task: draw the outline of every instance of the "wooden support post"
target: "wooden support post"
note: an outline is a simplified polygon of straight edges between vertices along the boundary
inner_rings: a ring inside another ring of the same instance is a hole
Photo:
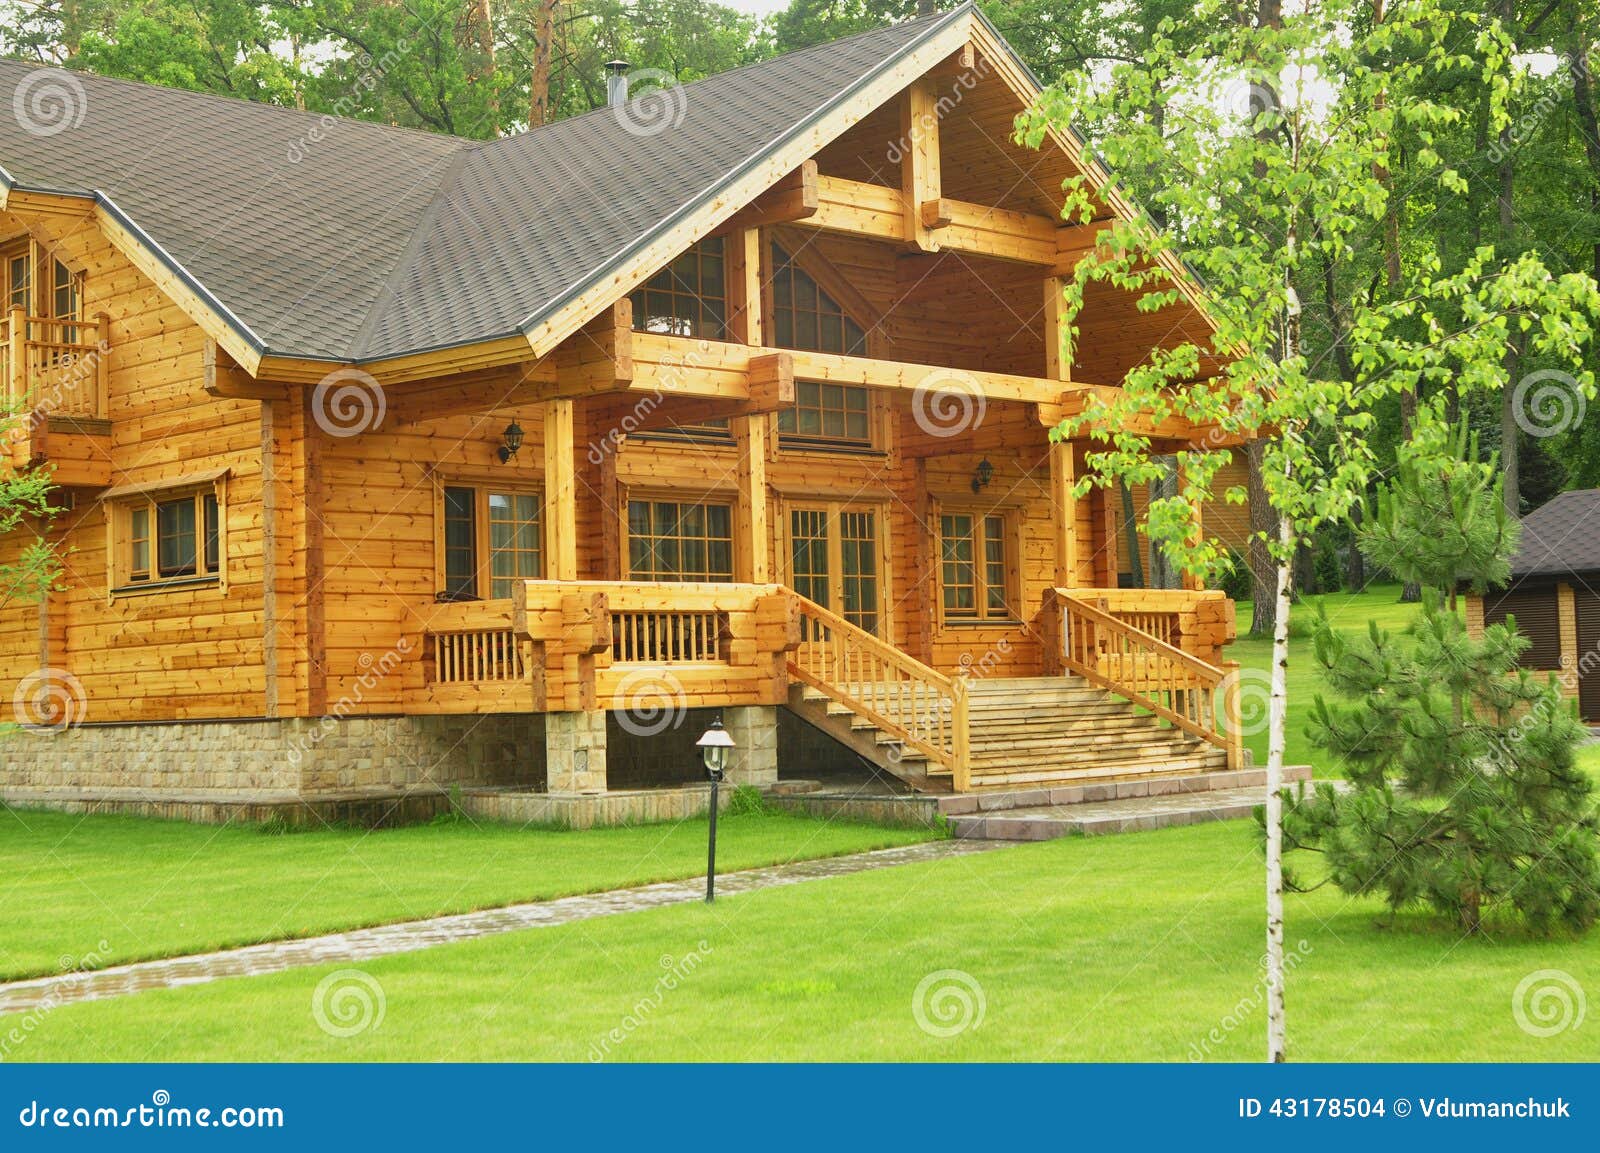
[[[1229,660],[1221,663],[1225,675],[1220,687],[1223,694],[1222,710],[1226,729],[1227,744],[1226,749],[1228,770],[1238,770],[1244,768],[1243,727],[1240,699],[1241,687],[1240,662]]]
[[[1194,506],[1194,526],[1188,542],[1191,547],[1197,546],[1202,542],[1204,533],[1203,524],[1203,504]],[[1197,592],[1205,589],[1204,581],[1197,575],[1191,573],[1186,570],[1181,575],[1181,588]],[[1178,473],[1178,481],[1180,494],[1187,483],[1187,478],[1180,465]]]
[[[902,191],[904,198],[904,237],[923,251],[936,252],[940,249],[936,228],[930,227],[924,218],[922,206],[926,203],[941,201],[942,193],[937,95],[932,81],[923,78],[911,83],[901,102]],[[940,217],[942,210],[936,208],[934,212],[935,224]]]
[[[263,670],[263,715],[270,719],[279,716],[277,577],[277,520],[278,506],[275,434],[274,401],[265,401],[261,403],[260,420],[262,539],[262,660]]]
[[[740,550],[740,579],[761,584],[770,580],[771,535],[767,473],[767,457],[771,418],[767,411],[733,418],[730,425],[735,441],[738,460],[738,525],[736,548]],[[730,297],[730,337],[749,346],[761,345],[763,332],[762,239],[758,228],[744,228],[729,237],[727,279]],[[752,359],[748,376],[750,397],[760,405],[793,398],[793,358],[786,354]],[[810,176],[814,204],[815,170],[813,165]]]
[[[326,663],[324,486],[321,444],[324,435],[316,418],[312,389],[302,390],[297,443],[299,454],[296,467],[300,474],[301,490],[297,513],[301,519],[298,546],[304,589],[301,605],[304,643],[304,715],[315,717],[325,714],[327,701],[327,672]]]
[[[753,583],[768,583],[771,578],[771,536],[767,471],[767,446],[771,417],[763,413],[735,418],[732,425],[738,459],[738,527],[736,547],[741,550],[742,572],[740,579]]]
[[[1054,586],[1058,588],[1074,588],[1080,584],[1078,565],[1077,501],[1072,492],[1076,483],[1075,450],[1072,442],[1053,442],[1048,446],[1049,462],[1049,485],[1054,543]]]
[[[726,241],[726,262],[725,275],[728,289],[729,335],[731,340],[748,345],[760,345],[762,341],[762,243],[759,228],[746,228],[731,234]]]
[[[102,419],[110,419],[109,400],[109,378],[110,316],[102,311],[95,316],[96,324],[95,376],[96,398],[95,415]]]
[[[28,398],[27,344],[26,313],[21,307],[12,306],[8,314],[8,342],[9,362],[7,366],[8,391],[16,409],[33,407]]]
[[[577,534],[574,423],[574,402],[568,398],[545,402],[543,406],[544,496],[546,575],[548,579],[572,581],[577,579]]]
[[[1068,334],[1064,314],[1066,309],[1063,294],[1063,278],[1051,276],[1043,279],[1045,367],[1045,376],[1052,380],[1071,381],[1071,363],[1065,343]]]

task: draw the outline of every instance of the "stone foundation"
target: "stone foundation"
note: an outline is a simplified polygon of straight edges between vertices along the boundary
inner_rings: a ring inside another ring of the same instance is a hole
[[[137,793],[147,797],[249,801],[261,798],[307,797],[369,790],[400,791],[457,784],[543,786],[544,718],[536,715],[495,714],[475,716],[370,717],[89,725],[44,734],[18,730],[0,736],[0,798],[13,792],[85,797]]]

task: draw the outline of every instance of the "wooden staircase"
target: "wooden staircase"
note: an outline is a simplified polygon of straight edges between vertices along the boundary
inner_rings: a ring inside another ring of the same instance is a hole
[[[1077,676],[988,679],[968,684],[968,708],[971,728],[968,789],[1008,788],[1144,776],[1220,771],[1228,767],[1227,751],[1173,726]],[[953,772],[814,687],[791,686],[789,709],[881,769],[923,792],[950,792]]]
[[[1146,776],[1191,774],[1243,767],[1237,722],[1224,732],[1216,713],[1237,716],[1237,679],[1146,631],[1058,590],[1052,590],[1041,613],[1047,651],[1059,654],[1060,675],[1020,678],[953,676],[934,670],[813,602],[798,596],[800,645],[788,658],[790,710],[876,765],[923,792],[964,792]]]

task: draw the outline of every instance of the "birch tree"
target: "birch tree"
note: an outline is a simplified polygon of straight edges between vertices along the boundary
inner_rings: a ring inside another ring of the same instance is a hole
[[[1079,130],[1106,163],[1066,182],[1065,218],[1080,225],[1104,216],[1107,196],[1130,193],[1116,173],[1162,173],[1160,182],[1141,185],[1132,218],[1107,226],[1064,286],[1064,354],[1071,356],[1087,291],[1097,281],[1137,293],[1142,310],[1160,312],[1189,302],[1173,273],[1180,255],[1199,283],[1214,335],[1154,350],[1114,391],[1052,434],[1095,438],[1080,496],[1093,484],[1147,483],[1161,475],[1149,439],[1128,431],[1139,417],[1184,418],[1215,433],[1178,453],[1183,481],[1177,494],[1150,504],[1147,533],[1177,567],[1213,579],[1227,560],[1216,542],[1196,538],[1197,514],[1233,441],[1258,440],[1277,608],[1272,646],[1266,805],[1267,1057],[1278,1062],[1286,1057],[1283,949],[1282,802],[1293,563],[1298,544],[1321,527],[1348,519],[1380,467],[1367,442],[1378,402],[1452,380],[1462,394],[1504,389],[1507,349],[1516,344],[1571,369],[1576,386],[1592,395],[1595,381],[1581,363],[1600,309],[1600,291],[1587,273],[1552,274],[1534,252],[1498,255],[1487,247],[1451,273],[1426,255],[1408,263],[1401,282],[1383,290],[1334,273],[1380,244],[1392,193],[1384,176],[1396,166],[1392,143],[1401,128],[1418,147],[1410,162],[1458,196],[1466,185],[1431,146],[1435,133],[1459,121],[1461,111],[1427,95],[1424,77],[1474,73],[1492,95],[1490,115],[1498,133],[1514,82],[1509,43],[1493,17],[1454,11],[1442,0],[1391,2],[1381,21],[1372,21],[1371,0],[1311,0],[1266,18],[1240,18],[1237,0],[1203,0],[1190,15],[1165,21],[1141,66],[1065,78],[1018,121],[1018,137],[1037,146],[1050,128]],[[1301,335],[1301,291],[1314,282],[1345,284],[1337,304],[1339,357],[1309,355]]]

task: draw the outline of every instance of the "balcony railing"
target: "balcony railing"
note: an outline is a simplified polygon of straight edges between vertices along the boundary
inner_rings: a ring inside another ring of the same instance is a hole
[[[9,310],[0,326],[0,363],[4,369],[7,395],[13,410],[84,419],[105,419],[108,411],[108,319],[103,313],[91,320],[63,320],[28,316],[19,308]]]

